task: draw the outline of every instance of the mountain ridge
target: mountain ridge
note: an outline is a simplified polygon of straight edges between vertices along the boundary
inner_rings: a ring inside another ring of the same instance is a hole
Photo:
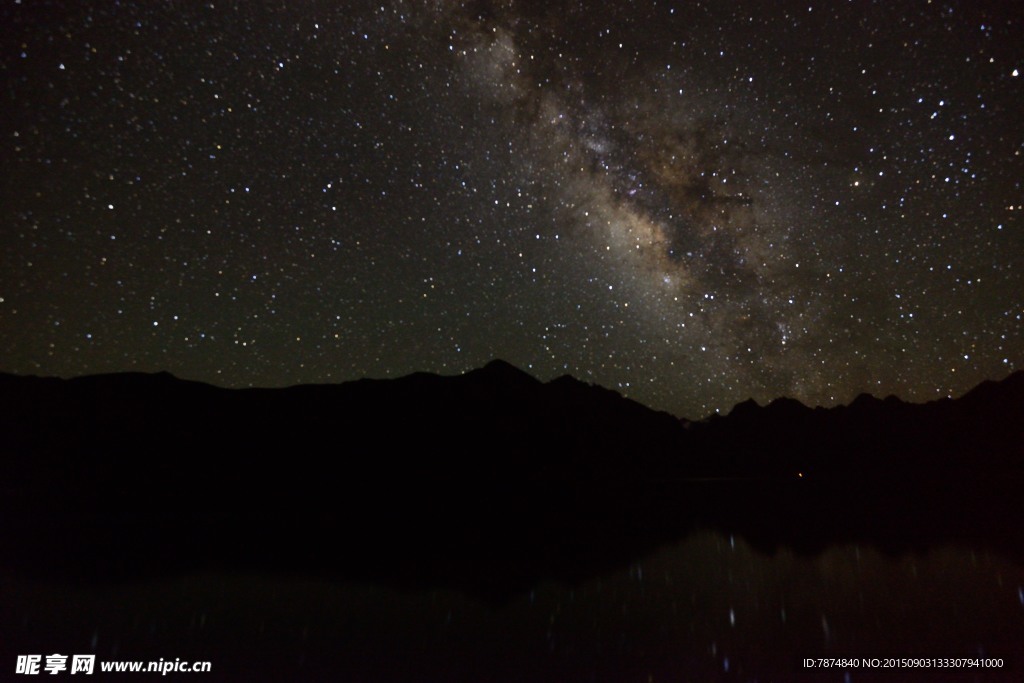
[[[125,371],[79,375],[71,377],[14,373],[0,370],[0,381],[27,380],[86,383],[100,381],[104,378],[129,381],[162,382],[175,382],[226,391],[270,391],[294,389],[302,387],[337,387],[358,383],[390,382],[417,379],[435,380],[465,377],[487,377],[494,381],[547,385],[572,381],[581,386],[600,388],[659,413],[673,414],[664,410],[653,408],[625,396],[619,391],[581,380],[570,374],[564,374],[544,382],[526,371],[500,358],[494,358],[482,366],[457,374],[447,374],[419,371],[396,377],[376,378],[367,377],[328,383],[305,383],[273,387],[225,387],[204,381],[181,378],[166,370],[150,372],[136,371]],[[1007,386],[1024,396],[1024,370],[1017,370],[1000,379],[985,379],[958,396],[948,396],[922,401],[909,401],[893,394],[880,398],[868,392],[862,392],[848,403],[829,406],[812,406],[790,396],[777,396],[764,405],[752,398],[741,401],[722,413],[712,413],[702,418],[692,418],[676,415],[678,419],[691,423],[715,419],[730,415],[738,409],[743,412],[753,409],[828,411],[878,403],[891,405],[924,406],[965,399],[978,400]]]
[[[728,415],[691,423],[567,375],[543,382],[504,362],[459,375],[420,373],[394,379],[366,379],[334,385],[227,389],[162,374],[128,373],[64,379],[0,375],[0,556],[24,573],[110,580],[157,572],[190,571],[213,565],[320,573],[460,587],[482,594],[506,594],[545,578],[593,575],[703,527],[743,536],[764,553],[783,546],[814,553],[833,543],[865,541],[898,551],[950,542],[993,548],[1024,561],[1024,543],[1017,532],[1024,510],[1019,491],[1024,482],[1024,373],[980,386],[962,397],[919,404],[864,397],[836,408],[810,408],[792,399],[741,403]]]

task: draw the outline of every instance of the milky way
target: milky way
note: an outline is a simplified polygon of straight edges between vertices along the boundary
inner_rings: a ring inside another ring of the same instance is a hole
[[[343,3],[162,5],[129,2],[116,5],[14,3],[1,9],[7,105],[2,125],[5,178],[0,215],[0,370],[65,376],[115,370],[160,370],[232,387],[395,376],[419,370],[456,374],[500,356],[545,379],[568,373],[678,414],[696,417],[751,397],[765,401],[784,394],[827,406],[865,392],[923,400],[962,392],[983,379],[1003,377],[1022,364],[1024,159],[1022,18],[1012,3],[908,3],[894,8],[868,3]]]

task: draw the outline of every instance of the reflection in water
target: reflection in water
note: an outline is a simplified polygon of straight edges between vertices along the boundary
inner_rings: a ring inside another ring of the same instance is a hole
[[[99,658],[208,659],[213,662],[212,680],[502,681],[639,681],[908,680],[908,672],[849,670],[805,671],[798,664],[803,657],[915,655],[1003,657],[1003,670],[929,672],[921,680],[1020,680],[1024,637],[1024,568],[992,555],[945,547],[924,554],[889,557],[868,546],[835,547],[816,557],[801,557],[784,550],[771,558],[755,552],[741,539],[699,533],[619,572],[573,586],[545,583],[500,605],[486,605],[453,590],[411,591],[300,578],[208,574],[107,588],[58,586],[5,579],[0,594],[3,666],[13,666],[14,654],[96,653]]]

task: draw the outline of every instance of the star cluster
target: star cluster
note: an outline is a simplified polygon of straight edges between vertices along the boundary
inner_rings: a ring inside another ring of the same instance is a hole
[[[501,357],[545,379],[569,372],[675,414],[698,417],[745,400],[791,395],[813,405],[846,402],[862,391],[920,401],[961,392],[985,378],[1000,378],[1022,365],[1024,161],[1024,17],[1011,2],[644,2],[379,2],[371,3],[7,3],[0,9],[6,101],[0,131],[4,175],[0,203],[0,357],[7,372],[66,375],[124,370],[161,370],[226,386],[266,386],[402,375],[419,369],[453,374]]]

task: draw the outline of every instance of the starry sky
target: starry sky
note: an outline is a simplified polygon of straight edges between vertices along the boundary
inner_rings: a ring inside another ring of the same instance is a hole
[[[163,371],[224,386],[271,386],[397,376],[420,370],[456,375],[500,356],[544,380],[568,373],[680,416],[696,418],[752,397],[762,402],[787,394],[813,405],[845,403],[862,391],[920,401],[965,391],[985,378],[1000,379],[1024,364],[1024,11],[1013,1],[529,2],[198,2],[5,0],[0,8],[4,110],[0,118],[0,371],[65,376],[126,370]]]

